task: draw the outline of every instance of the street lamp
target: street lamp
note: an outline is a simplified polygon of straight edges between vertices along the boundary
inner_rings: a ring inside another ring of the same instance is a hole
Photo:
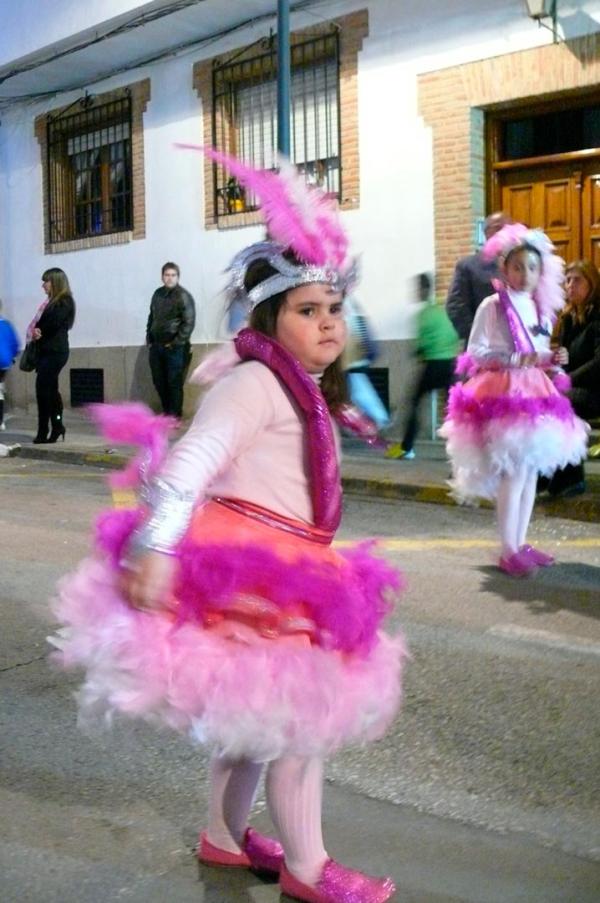
[[[529,17],[537,21],[540,26],[547,28],[552,31],[555,43],[558,41],[557,24],[557,0],[525,0]],[[549,18],[553,21],[551,26],[546,25],[543,20]]]

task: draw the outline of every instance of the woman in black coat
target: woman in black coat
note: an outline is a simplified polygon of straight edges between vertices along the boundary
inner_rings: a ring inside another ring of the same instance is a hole
[[[68,332],[73,325],[75,317],[75,304],[66,274],[60,268],[50,268],[42,274],[42,286],[48,300],[32,331],[31,338],[37,343],[38,355],[36,386],[36,398],[38,409],[38,432],[32,443],[36,444],[55,443],[60,436],[64,440],[66,431],[62,421],[63,405],[58,386],[59,373],[67,362],[69,355]]]
[[[571,379],[570,399],[576,414],[586,420],[600,417],[600,274],[592,262],[584,260],[574,262],[567,267],[565,283],[567,302],[555,328],[553,343],[566,348],[569,354],[569,361],[565,368]],[[548,491],[555,496],[575,495],[585,490],[583,463],[558,470],[549,482]]]

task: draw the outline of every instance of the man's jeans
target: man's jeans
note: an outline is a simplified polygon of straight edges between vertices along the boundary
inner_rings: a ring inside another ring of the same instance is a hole
[[[157,344],[151,344],[149,352],[149,361],[154,385],[159,396],[164,413],[173,415],[179,418],[182,417],[184,372],[186,368],[188,359],[188,345],[176,345],[169,347]]]

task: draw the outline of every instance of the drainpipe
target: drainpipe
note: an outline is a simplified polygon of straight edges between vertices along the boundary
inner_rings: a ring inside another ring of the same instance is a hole
[[[291,78],[290,51],[289,16],[289,0],[278,0],[277,9],[277,145],[280,154],[290,157],[290,84]]]

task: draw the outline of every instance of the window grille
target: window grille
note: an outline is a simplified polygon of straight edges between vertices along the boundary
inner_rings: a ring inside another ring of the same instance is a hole
[[[116,100],[95,106],[88,98],[84,100],[80,111],[47,119],[49,239],[52,243],[128,230],[132,227],[131,99],[128,95]]]
[[[293,45],[291,51],[290,119],[291,123],[291,159],[299,169],[307,174],[307,180],[340,197],[341,188],[339,92],[339,47],[338,32],[335,28],[331,33]],[[267,51],[260,54],[215,65],[213,72],[213,146],[260,168],[270,169],[276,167],[277,127],[277,57],[274,42],[269,41]],[[254,210],[257,206],[257,199],[246,191],[221,166],[214,166],[215,210],[219,216]]]

